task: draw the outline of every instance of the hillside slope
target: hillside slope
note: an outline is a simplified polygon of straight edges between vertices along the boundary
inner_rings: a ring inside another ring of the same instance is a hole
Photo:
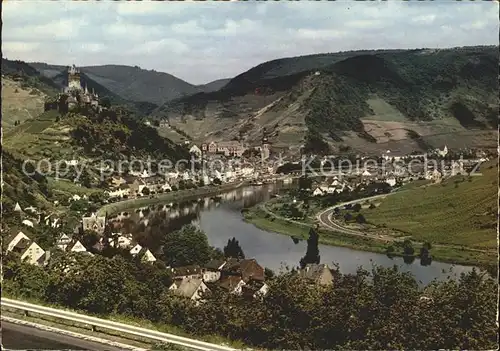
[[[15,81],[5,76],[2,80],[2,105],[1,109],[2,115],[2,128],[4,131],[14,127],[16,123],[21,123],[28,119],[36,117],[44,111],[44,106],[46,94],[36,88],[32,88],[24,83],[19,81]]]
[[[468,47],[454,49],[432,50],[402,50],[315,55],[271,61],[258,66],[234,78],[218,92],[202,93],[168,102],[151,114],[158,118],[168,117],[173,125],[200,140],[210,139],[219,140],[243,136],[249,143],[258,143],[264,127],[271,133],[271,140],[275,146],[298,147],[309,131],[317,131],[333,145],[348,145],[360,151],[382,150],[388,148],[404,151],[417,150],[450,142],[450,147],[473,146],[478,143],[494,144],[492,129],[497,123],[498,100],[496,94],[498,87],[498,47]]]
[[[221,89],[228,84],[231,80],[231,79],[227,78],[229,79],[220,79],[210,82],[206,84],[195,86],[202,92],[203,92],[207,93],[217,91]]]
[[[209,92],[219,90],[230,80],[226,79],[222,79],[199,86],[193,85],[167,73],[143,69],[137,66],[115,65],[101,65],[99,66],[88,66],[80,67],[81,71],[90,79],[98,84],[114,95],[118,96],[125,100],[136,102],[148,102],[153,104],[160,105],[170,100],[181,97],[201,92]],[[53,79],[60,75],[66,68],[65,66],[36,62],[29,64],[38,70],[45,76]]]
[[[414,240],[456,245],[461,245],[484,249],[497,249],[497,212],[498,200],[497,196],[498,184],[498,163],[491,161],[481,165],[481,175],[469,177],[455,176],[439,184],[434,184],[424,187],[415,187],[410,190],[389,196],[375,209],[365,209],[363,213],[369,222],[403,231],[411,236]]]

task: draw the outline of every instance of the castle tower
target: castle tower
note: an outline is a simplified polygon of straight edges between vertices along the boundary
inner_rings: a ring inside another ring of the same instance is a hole
[[[68,86],[69,90],[82,90],[82,88],[80,80],[80,72],[74,65],[68,69]]]

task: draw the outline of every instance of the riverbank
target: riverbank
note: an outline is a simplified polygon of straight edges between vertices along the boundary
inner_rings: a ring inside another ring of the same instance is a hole
[[[164,202],[170,202],[187,201],[203,197],[214,196],[248,185],[244,180],[243,182],[232,183],[216,186],[206,186],[194,189],[179,190],[174,192],[169,192],[150,197],[144,197],[124,200],[104,205],[96,213],[101,216],[106,214],[110,215],[125,210],[146,206],[152,205]]]
[[[309,229],[314,225],[307,223],[300,223],[287,221],[271,215],[261,208],[266,204],[262,204],[242,211],[242,214],[245,221],[254,225],[260,229],[286,235],[299,240],[307,240]],[[320,227],[319,234],[319,243],[324,245],[344,247],[357,250],[385,254],[390,243],[383,239],[379,240],[372,238],[352,235],[326,230]],[[456,264],[471,266],[489,266],[495,264],[497,257],[495,252],[488,253],[484,252],[435,245],[431,250],[433,260],[445,263]],[[400,252],[396,251],[392,253],[392,256],[403,256],[402,249],[399,248]],[[420,247],[415,247],[415,252],[418,253]]]

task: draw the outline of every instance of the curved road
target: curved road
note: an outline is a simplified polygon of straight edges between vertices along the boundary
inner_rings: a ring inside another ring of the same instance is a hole
[[[406,237],[396,237],[387,235],[371,234],[366,232],[345,227],[333,220],[332,215],[336,207],[344,207],[345,205],[358,203],[379,198],[384,198],[391,195],[408,190],[402,190],[394,189],[392,192],[354,200],[338,204],[323,211],[316,215],[316,219],[323,228],[336,232],[356,236],[360,236],[388,242],[402,241]],[[282,217],[269,210],[264,204],[260,205],[263,210],[276,218],[292,223],[307,227],[311,227],[313,225],[302,222]],[[478,249],[469,247],[465,250],[486,253],[491,253],[491,250]],[[434,247],[439,247],[458,248],[463,249],[461,246],[438,244],[433,244]],[[422,244],[424,243],[411,240],[415,244]]]
[[[333,231],[340,232],[346,234],[367,237],[373,238],[374,239],[390,241],[400,240],[403,238],[398,238],[390,236],[376,235],[365,232],[344,227],[332,220],[332,216],[336,208],[340,208],[346,205],[353,204],[379,198],[384,198],[391,195],[396,193],[395,191],[393,192],[354,200],[338,204],[321,212],[317,215],[317,219],[320,225],[324,227]]]

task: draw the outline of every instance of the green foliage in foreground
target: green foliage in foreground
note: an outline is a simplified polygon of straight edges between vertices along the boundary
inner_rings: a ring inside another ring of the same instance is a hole
[[[291,271],[269,280],[270,292],[264,299],[251,300],[215,290],[205,297],[206,302],[197,307],[186,300],[180,299],[167,292],[171,281],[168,270],[162,265],[146,265],[117,256],[110,258],[61,255],[55,258],[48,268],[29,266],[7,258],[4,262],[4,293],[12,297],[33,299],[101,315],[118,314],[135,318],[146,318],[160,326],[166,324],[179,327],[194,336],[219,335],[251,345],[273,349],[479,349],[493,349],[497,343],[496,313],[497,285],[494,281],[475,271],[462,275],[458,281],[435,282],[422,289],[411,274],[398,272],[396,268],[374,267],[371,272],[360,270],[354,274],[341,274],[334,269],[334,287],[321,287],[309,284]]]

